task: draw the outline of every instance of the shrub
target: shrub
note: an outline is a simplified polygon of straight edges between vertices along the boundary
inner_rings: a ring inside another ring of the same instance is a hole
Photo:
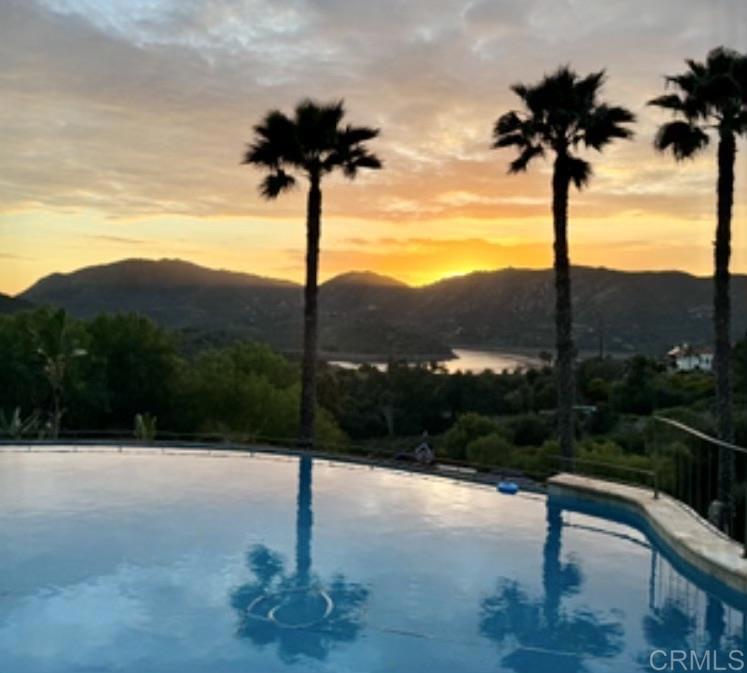
[[[478,438],[470,442],[466,448],[466,458],[471,463],[481,465],[485,465],[508,466],[514,449],[502,434],[492,433]]]
[[[552,436],[552,428],[548,419],[537,414],[526,414],[512,418],[506,422],[506,428],[513,444],[517,446],[540,446]]]
[[[493,419],[474,413],[468,413],[459,417],[457,421],[444,435],[442,445],[446,455],[453,459],[462,460],[466,457],[467,446],[475,440],[481,437],[500,432],[500,427]]]
[[[134,421],[134,437],[139,441],[149,442],[156,438],[157,430],[157,417],[147,414],[136,414]]]

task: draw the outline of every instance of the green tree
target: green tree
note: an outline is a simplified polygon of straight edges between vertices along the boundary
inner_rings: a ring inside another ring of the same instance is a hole
[[[493,419],[474,413],[467,413],[459,417],[458,421],[444,434],[442,445],[447,455],[452,458],[462,460],[466,457],[468,445],[480,438],[500,432],[500,427]]]
[[[571,283],[567,233],[569,188],[572,182],[579,190],[588,184],[592,171],[590,163],[578,156],[576,151],[583,146],[600,151],[615,139],[632,137],[632,131],[624,125],[634,122],[634,115],[625,108],[600,102],[599,95],[605,76],[603,70],[581,78],[568,67],[562,67],[535,85],[516,84],[511,88],[523,104],[523,110],[507,112],[498,119],[494,128],[494,148],[515,147],[520,154],[509,166],[510,173],[524,172],[532,160],[551,152],[554,156],[552,187],[552,206],[554,233],[554,257],[556,300],[555,320],[556,330],[558,405],[558,433],[562,454],[568,458],[573,457],[574,415],[574,362],[575,352],[572,333]]]
[[[147,318],[136,314],[99,315],[87,325],[90,357],[96,368],[97,383],[102,391],[97,422],[123,429],[130,427],[136,414],[149,413],[168,420],[172,412],[171,403],[175,392],[176,378],[179,365],[174,335],[155,324]]]
[[[731,348],[731,310],[730,287],[731,226],[734,184],[734,170],[737,136],[747,134],[747,56],[721,47],[711,51],[704,62],[686,60],[688,68],[684,73],[667,77],[666,82],[677,90],[651,100],[650,104],[671,111],[677,118],[661,126],[655,140],[655,147],[661,151],[671,151],[677,161],[694,156],[709,145],[709,132],[714,131],[718,137],[717,220],[714,254],[714,315],[716,390],[719,438],[733,443],[734,433],[730,354]],[[731,503],[734,474],[734,456],[728,449],[720,449],[718,498],[727,505]]]
[[[313,446],[315,428],[318,301],[318,274],[322,200],[321,184],[323,177],[337,169],[341,169],[345,178],[354,179],[360,169],[379,169],[382,165],[379,159],[366,148],[365,143],[379,135],[378,129],[342,125],[345,110],[342,102],[320,104],[306,99],[297,105],[292,118],[277,110],[270,111],[259,124],[254,127],[254,140],[245,153],[244,163],[257,166],[268,172],[260,187],[261,195],[272,200],[296,184],[294,173],[303,175],[309,182],[306,222],[307,235],[306,272],[304,299],[304,334],[299,439],[303,446]]]
[[[42,324],[36,333],[37,352],[42,362],[42,368],[49,386],[51,397],[50,430],[53,438],[58,438],[61,427],[62,417],[65,412],[64,405],[64,395],[69,378],[69,371],[73,365],[75,359],[87,355],[87,351],[80,346],[75,334],[75,329],[64,310],[60,309],[50,314],[48,320]]]
[[[17,406],[24,410],[41,410],[46,405],[49,393],[49,386],[40,363],[36,334],[41,324],[49,319],[51,312],[45,308],[38,310],[0,316],[0,407],[11,413]]]
[[[258,344],[245,343],[218,350],[210,350],[202,353],[183,371],[180,384],[182,420],[187,429],[203,432],[225,432],[257,437],[290,439],[297,429],[295,410],[298,404],[298,387],[293,370],[289,363],[266,347]]]
[[[489,434],[481,436],[469,443],[466,448],[466,458],[471,463],[481,465],[492,465],[504,467],[509,467],[510,461],[514,448],[504,436],[498,433]]]

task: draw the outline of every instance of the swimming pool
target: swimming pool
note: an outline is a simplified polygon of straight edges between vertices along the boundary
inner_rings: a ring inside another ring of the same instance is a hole
[[[0,452],[0,669],[5,673],[64,673],[124,671],[142,673],[272,673],[276,671],[355,673],[459,673],[671,670],[657,668],[668,661],[658,651],[716,652],[722,666],[743,647],[747,601],[682,564],[629,514],[577,500],[525,494],[505,496],[488,487],[373,468],[276,456],[161,455],[157,452],[39,453]]]

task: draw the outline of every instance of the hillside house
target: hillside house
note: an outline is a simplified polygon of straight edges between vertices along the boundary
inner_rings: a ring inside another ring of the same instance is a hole
[[[686,343],[673,347],[667,354],[667,359],[671,367],[678,371],[703,371],[710,372],[713,368],[713,352],[711,348],[707,347],[697,347]]]

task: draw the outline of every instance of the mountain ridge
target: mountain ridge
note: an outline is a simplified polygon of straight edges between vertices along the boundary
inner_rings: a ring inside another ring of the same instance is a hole
[[[236,285],[267,285],[302,288],[302,284],[294,281],[227,269],[206,267],[190,261],[177,258],[164,258],[156,259],[132,257],[105,263],[83,267],[69,272],[54,272],[42,277],[23,290],[11,296],[18,298],[35,293],[37,286],[43,286],[50,282],[66,278],[83,277],[91,273],[95,273],[138,268],[141,281],[143,271],[147,272],[148,268],[157,269],[181,270],[183,274],[192,269],[195,274],[190,281],[203,283],[205,279],[221,279],[220,285],[233,285],[227,279],[234,279]],[[497,269],[475,270],[465,274],[445,277],[422,285],[412,285],[395,277],[364,269],[349,270],[331,277],[320,283],[320,287],[332,284],[358,284],[403,287],[415,290],[420,290],[453,283],[472,278],[515,273],[546,273],[553,269],[508,266]],[[710,280],[711,276],[702,276],[676,269],[654,270],[628,270],[602,266],[573,265],[573,270],[589,270],[633,276],[664,276],[669,275],[685,277],[700,280]],[[747,277],[747,274],[733,274],[732,278]],[[174,274],[174,278],[179,278],[179,274]]]
[[[320,285],[320,346],[325,352],[358,353],[391,357],[448,354],[452,345],[486,348],[551,348],[554,341],[554,283],[552,269],[509,268],[490,271],[480,271],[415,287],[373,272],[355,271],[333,277]],[[300,284],[236,272],[215,270],[179,260],[127,260],[44,277],[16,297],[23,300],[66,308],[74,315],[85,318],[103,312],[132,311],[141,312],[167,327],[212,332],[219,331],[264,341],[281,350],[298,351],[302,329],[303,288]],[[580,349],[597,348],[602,341],[609,350],[657,354],[679,342],[707,343],[711,338],[712,280],[679,271],[621,271],[600,267],[573,266],[574,333]],[[747,297],[747,275],[733,275],[734,335],[747,331],[747,310],[737,297]]]

